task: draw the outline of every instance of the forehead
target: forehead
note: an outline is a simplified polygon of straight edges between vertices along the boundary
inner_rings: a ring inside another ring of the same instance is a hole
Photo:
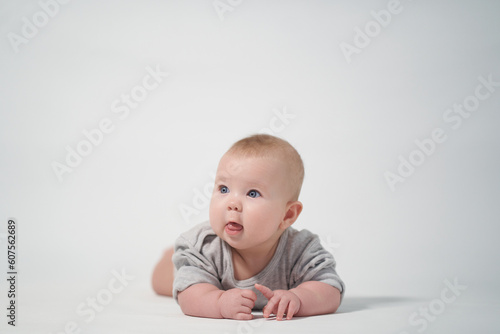
[[[266,180],[268,182],[273,179],[278,177],[283,174],[283,165],[280,160],[267,157],[255,157],[230,154],[226,154],[221,158],[217,172],[217,178],[224,179],[235,177],[243,178],[252,181]]]

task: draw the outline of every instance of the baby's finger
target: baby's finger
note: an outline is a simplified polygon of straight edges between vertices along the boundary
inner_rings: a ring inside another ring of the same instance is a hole
[[[272,298],[274,296],[274,292],[272,290],[265,286],[260,284],[255,284],[256,289],[260,291],[268,300]]]
[[[288,306],[288,309],[286,313],[287,315],[286,319],[289,320],[291,320],[293,316],[298,310],[298,304],[293,300],[291,300]]]
[[[268,307],[266,306],[268,305],[264,306],[262,310],[263,314],[264,319],[265,318],[268,318],[270,316],[271,312],[270,312]]]
[[[239,320],[251,320],[253,319],[253,315],[250,313],[237,313],[234,317],[234,319]]]
[[[252,309],[255,305],[255,301],[248,298],[242,298],[241,301],[241,305],[246,307],[250,309]]]
[[[263,310],[263,314],[266,318],[270,316],[270,314],[274,313],[275,314],[277,313],[275,309],[276,309],[277,303],[278,303],[280,299],[276,297],[274,297],[270,299],[266,305]]]
[[[242,291],[241,295],[245,298],[250,300],[254,302],[257,300],[257,296],[254,291],[247,289],[246,290],[242,290]]]
[[[278,308],[276,314],[276,318],[278,321],[283,320],[283,317],[287,308],[289,304],[289,300],[283,297],[279,303]]]
[[[246,306],[247,305],[242,305],[238,308],[237,312],[240,313],[244,313],[251,314],[252,312],[252,307]]]

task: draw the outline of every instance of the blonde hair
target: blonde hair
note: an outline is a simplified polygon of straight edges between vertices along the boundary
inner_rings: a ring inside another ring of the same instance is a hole
[[[300,193],[304,177],[304,167],[302,159],[297,151],[290,143],[283,139],[267,134],[257,134],[242,139],[234,143],[226,153],[227,154],[249,157],[261,157],[277,159],[285,162],[288,168],[288,174],[290,178],[290,184],[292,191],[292,200],[298,200]]]

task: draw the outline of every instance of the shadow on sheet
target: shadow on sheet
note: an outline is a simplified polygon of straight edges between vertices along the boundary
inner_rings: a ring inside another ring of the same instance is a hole
[[[347,313],[354,312],[367,309],[371,309],[381,307],[395,306],[407,303],[414,303],[419,301],[421,299],[406,297],[382,296],[378,297],[347,297],[343,300],[341,305],[336,313]]]

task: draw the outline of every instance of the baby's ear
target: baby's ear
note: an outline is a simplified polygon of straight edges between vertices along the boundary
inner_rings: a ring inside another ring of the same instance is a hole
[[[302,203],[299,201],[292,201],[287,203],[287,209],[284,217],[280,227],[283,229],[285,229],[292,225],[297,219],[301,212],[303,207]]]

